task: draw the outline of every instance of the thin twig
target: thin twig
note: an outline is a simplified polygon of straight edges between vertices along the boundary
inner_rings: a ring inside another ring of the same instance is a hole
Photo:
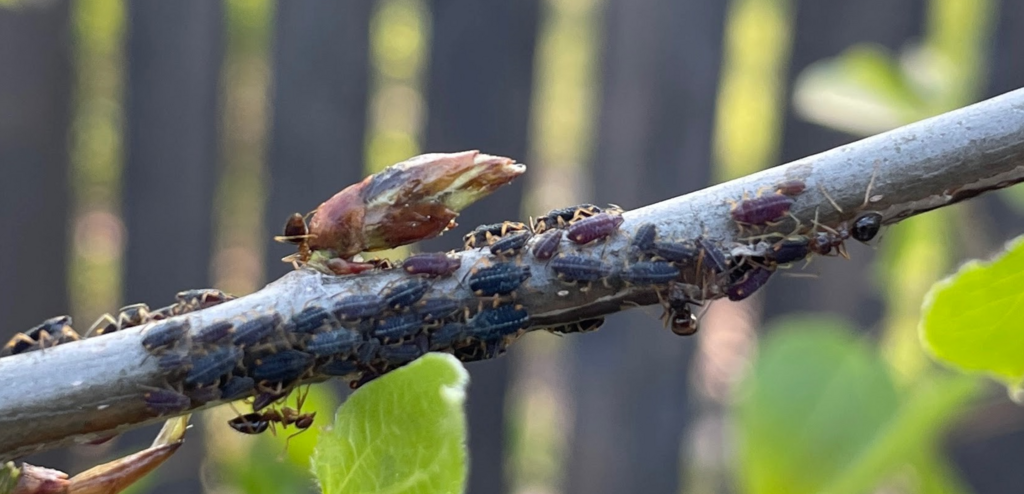
[[[729,201],[787,180],[802,179],[808,186],[791,210],[806,225],[816,216],[822,225],[835,226],[867,208],[881,213],[888,224],[986,192],[1024,181],[1024,89],[769,170],[626,213],[620,234],[585,251],[615,266],[624,266],[629,246],[628,234],[643,222],[655,223],[661,237],[681,239],[703,235],[729,243],[736,240],[737,231],[729,216]],[[166,419],[148,414],[140,393],[147,387],[165,387],[164,379],[139,342],[145,326],[91,339],[0,359],[0,375],[4,376],[4,386],[0,387],[0,462],[51,448],[89,441]],[[529,311],[533,328],[549,327],[612,313],[634,306],[658,303],[658,295],[652,290],[614,283],[609,287],[597,284],[585,292],[556,280],[545,264],[525,255],[519,262],[529,265],[533,274],[517,292],[517,301]],[[343,277],[327,276],[311,270],[300,270],[288,274],[254,294],[188,315],[193,328],[274,310],[287,318],[312,302],[343,293],[377,293],[387,283],[406,274],[398,270]],[[470,270],[485,263],[483,250],[461,252],[462,268],[451,278],[438,280],[431,290],[464,299],[467,305],[478,303],[462,282]],[[868,183],[872,182],[868,204],[864,205]],[[838,212],[822,190],[843,210]],[[563,251],[574,247],[566,241]]]

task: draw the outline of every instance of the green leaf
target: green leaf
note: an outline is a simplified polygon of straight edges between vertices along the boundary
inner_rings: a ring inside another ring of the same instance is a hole
[[[925,299],[920,334],[924,345],[934,357],[962,371],[979,371],[989,373],[1010,386],[1018,386],[1024,378],[1024,242],[1019,238],[1012,242],[1001,256],[989,262],[974,261],[967,263],[954,275],[935,284]]]
[[[368,384],[352,395],[338,411],[333,428],[322,432],[313,457],[313,470],[325,494],[359,493],[458,493],[463,491],[467,468],[465,441],[466,427],[463,407],[468,376],[460,362],[450,355],[431,353]]]
[[[779,329],[771,330],[750,373],[738,388],[735,419],[739,449],[739,480],[747,494],[787,493],[792,494],[824,492],[826,486],[859,458],[894,414],[898,406],[897,395],[885,364],[865,342],[855,337],[853,331],[843,321],[827,318],[804,318],[777,325]]]

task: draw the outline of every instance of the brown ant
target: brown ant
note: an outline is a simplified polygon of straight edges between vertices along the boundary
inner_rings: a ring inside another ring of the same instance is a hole
[[[314,238],[315,235],[310,234],[307,219],[313,212],[308,213],[304,216],[297,212],[291,215],[286,221],[283,231],[284,235],[275,236],[274,240],[281,243],[289,243],[297,246],[298,252],[285,257],[282,261],[287,262],[291,262],[296,269],[302,264],[306,263],[309,259],[311,255],[311,250],[309,246],[309,239]]]

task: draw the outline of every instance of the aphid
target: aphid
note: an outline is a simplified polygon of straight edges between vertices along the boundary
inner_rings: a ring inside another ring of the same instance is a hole
[[[221,396],[223,400],[231,401],[240,399],[251,395],[255,389],[255,381],[252,377],[246,376],[233,376],[220,386]]]
[[[191,400],[185,395],[172,390],[152,388],[146,391],[143,395],[147,410],[155,416],[161,416],[175,414],[188,410],[191,406]]]
[[[770,194],[753,198],[745,199],[734,205],[730,213],[734,221],[741,224],[758,225],[764,225],[782,218],[788,213],[795,201],[792,197],[781,194]]]
[[[311,368],[314,362],[314,357],[308,353],[295,350],[286,350],[279,352],[261,356],[256,358],[254,366],[250,373],[251,377],[258,383],[268,382],[273,383],[290,383],[299,379]]]
[[[529,266],[521,266],[511,263],[499,263],[493,265],[473,270],[469,278],[469,288],[478,296],[489,296],[510,294],[515,290],[527,279],[532,275]]]
[[[792,197],[798,196],[800,194],[806,189],[806,184],[803,180],[797,179],[793,179],[782,182],[776,185],[776,193]]]
[[[376,356],[382,344],[376,339],[369,339],[360,344],[357,349],[356,359],[360,362],[365,363],[371,362]]]
[[[592,204],[583,204],[550,211],[548,214],[533,221],[532,229],[535,234],[539,234],[554,228],[560,228],[581,219],[593,216],[602,212],[601,208]]]
[[[567,237],[574,243],[580,245],[584,245],[597,240],[604,239],[613,234],[625,220],[619,213],[603,212],[596,215],[582,219],[570,224],[567,228]]]
[[[359,320],[369,318],[377,315],[384,310],[385,304],[384,300],[379,294],[360,294],[356,295],[345,295],[335,299],[334,303],[331,307],[331,312],[338,320]]]
[[[520,305],[505,304],[494,308],[486,308],[476,315],[471,322],[472,334],[484,340],[488,340],[513,334],[528,327],[529,315]]]
[[[852,229],[850,231],[850,236],[856,240],[863,242],[867,242],[873,239],[878,233],[882,225],[883,217],[879,212],[863,212],[855,218]]]
[[[109,314],[105,314],[98,319],[90,328],[86,334],[91,337],[107,334],[143,324],[149,320],[150,316],[150,311],[148,305],[143,303],[139,303],[122,307],[116,317]]]
[[[386,307],[396,310],[411,306],[426,294],[430,287],[430,283],[422,279],[417,278],[406,280],[396,280],[388,284],[383,291],[383,296]]]
[[[388,345],[381,347],[378,356],[390,367],[404,365],[420,357],[425,353],[425,349],[415,342],[409,342],[399,345]]]
[[[291,388],[279,389],[270,391],[262,390],[256,394],[253,400],[252,407],[253,411],[258,411],[274,403],[282,400],[290,394]]]
[[[611,275],[613,271],[612,267],[597,259],[573,255],[562,255],[553,259],[550,263],[551,268],[561,280],[569,282],[584,282],[588,283],[601,280]]]
[[[651,251],[656,257],[670,262],[682,265],[692,265],[698,260],[700,252],[695,243],[691,241],[667,242],[669,241],[656,241]]]
[[[195,289],[183,291],[176,294],[176,299],[178,300],[179,310],[173,315],[179,315],[188,312],[205,309],[237,298],[218,289],[207,288],[205,289]]]
[[[221,398],[221,391],[219,387],[213,386],[201,386],[203,387],[194,388],[186,390],[185,393],[191,400],[194,406],[200,406],[210,402],[220,400]]]
[[[452,322],[444,325],[431,333],[429,337],[429,350],[436,351],[449,349],[456,343],[466,339],[469,335],[469,329],[465,323],[457,322]]]
[[[436,277],[447,276],[461,267],[461,259],[457,257],[452,257],[444,253],[422,253],[409,256],[402,263],[402,267],[407,273],[417,275],[423,275],[431,277]]]
[[[305,308],[291,318],[290,324],[290,328],[293,332],[301,334],[311,334],[336,328],[339,325],[332,315],[326,310],[319,306],[312,305]]]
[[[756,266],[747,271],[735,282],[730,285],[726,291],[728,298],[733,301],[739,301],[748,297],[765,284],[774,272],[759,266]]]
[[[192,367],[192,363],[191,359],[188,355],[179,353],[167,353],[159,357],[157,361],[158,367],[162,374],[169,379],[175,379],[187,373]]]
[[[565,230],[557,229],[550,229],[539,235],[532,248],[531,252],[536,259],[543,260],[549,260],[557,253]]]
[[[377,326],[374,331],[373,335],[383,343],[386,344],[393,342],[401,341],[412,336],[420,329],[423,324],[423,320],[419,314],[413,313],[401,314],[389,317],[378,322]]]
[[[357,364],[349,360],[344,360],[332,359],[332,360],[322,365],[317,369],[320,374],[331,376],[347,376],[359,372],[359,368]]]
[[[513,232],[498,239],[491,244],[489,249],[492,255],[500,257],[511,256],[515,255],[522,250],[532,235],[529,231],[522,231]]]
[[[463,239],[465,249],[467,250],[490,245],[499,239],[513,232],[525,231],[526,227],[523,223],[517,222],[506,221],[501,223],[479,226],[471,232],[465,235]]]
[[[233,334],[235,330],[234,323],[227,321],[219,321],[199,329],[193,336],[193,340],[202,344],[215,344],[225,339]]]
[[[178,342],[187,338],[190,327],[190,322],[186,319],[181,319],[169,320],[157,323],[147,329],[145,335],[142,340],[142,344],[146,351],[153,355],[158,355],[167,350],[174,347]]]
[[[414,309],[417,315],[425,322],[431,322],[445,319],[455,314],[461,307],[460,301],[450,297],[432,297],[423,299],[418,302],[414,305]]]
[[[642,253],[654,250],[656,246],[657,232],[657,226],[651,223],[644,223],[638,227],[634,234],[631,246]]]
[[[569,324],[548,328],[547,331],[556,334],[586,333],[598,330],[605,323],[605,318],[601,317],[598,318],[588,319]]]
[[[233,346],[220,346],[197,358],[193,359],[193,367],[186,375],[184,381],[185,386],[194,388],[214,384],[223,376],[231,372],[242,358],[242,350]]]
[[[305,344],[305,351],[317,357],[326,357],[354,351],[357,346],[362,340],[362,336],[359,332],[345,328],[341,328],[336,330],[314,334]]]
[[[78,335],[71,327],[72,320],[70,316],[64,315],[47,319],[38,325],[23,333],[16,334],[0,351],[0,357],[38,350],[54,346],[61,343],[78,340]]]
[[[274,313],[259,316],[241,323],[236,326],[232,338],[232,343],[237,346],[242,347],[252,346],[262,341],[270,336],[281,327],[283,320],[279,314]]]
[[[666,284],[678,278],[680,274],[680,270],[668,262],[660,261],[644,261],[634,263],[622,271],[620,275],[621,279],[625,282],[640,286]]]
[[[793,236],[787,237],[772,245],[771,249],[767,253],[766,258],[772,263],[780,265],[798,261],[806,258],[811,252],[811,239],[805,236]]]
[[[712,241],[705,237],[698,237],[697,244],[701,253],[701,258],[702,262],[716,273],[721,274],[729,271],[729,259],[725,253]]]

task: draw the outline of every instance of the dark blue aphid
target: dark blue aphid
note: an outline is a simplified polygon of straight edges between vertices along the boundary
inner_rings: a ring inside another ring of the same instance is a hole
[[[699,251],[696,245],[692,242],[686,241],[676,242],[656,241],[651,251],[656,257],[667,261],[684,265],[690,265],[694,264],[699,256]]]
[[[501,257],[515,255],[524,247],[532,235],[529,231],[524,230],[510,233],[495,241],[491,245],[489,249],[492,255]]]
[[[158,354],[167,349],[171,348],[179,341],[185,338],[190,328],[190,322],[186,319],[177,319],[164,321],[156,324],[147,329],[144,337],[142,343],[146,351],[152,354]]]
[[[469,334],[469,330],[466,324],[459,322],[446,323],[445,325],[430,334],[429,338],[430,342],[429,349],[432,351],[445,350],[450,349],[453,345],[466,339]]]
[[[555,258],[550,262],[550,266],[560,279],[570,282],[592,282],[600,280],[608,276],[612,273],[612,268],[598,259],[573,255],[566,255]]]
[[[377,315],[384,310],[385,304],[384,300],[379,294],[360,294],[358,295],[347,295],[336,300],[330,310],[338,320],[359,320],[369,318]]]
[[[185,393],[191,400],[194,406],[200,406],[209,402],[221,399],[222,395],[219,387],[211,386],[203,386],[205,387],[194,388],[186,390]]]
[[[446,297],[433,297],[423,299],[415,304],[414,308],[416,313],[421,317],[424,322],[431,322],[441,320],[452,316],[458,312],[461,307],[460,302],[454,298]]]
[[[232,343],[242,347],[251,346],[256,344],[271,336],[282,325],[283,321],[280,315],[275,313],[260,316],[246,321],[236,326],[232,339]]]
[[[564,234],[564,230],[560,229],[552,229],[546,231],[540,235],[538,239],[534,244],[531,252],[536,259],[543,260],[549,260],[558,252],[562,238]]]
[[[344,376],[353,374],[359,371],[358,365],[354,362],[347,360],[342,360],[334,359],[322,365],[317,369],[320,374],[331,376]]]
[[[766,259],[775,264],[786,264],[807,258],[811,252],[810,238],[803,236],[797,236],[795,237],[788,237],[774,244],[766,254]]]
[[[180,353],[167,353],[159,357],[157,361],[158,367],[163,374],[170,378],[178,377],[187,372],[192,368],[192,363],[191,359],[188,355]]]
[[[287,350],[263,356],[256,359],[251,375],[257,382],[286,383],[298,380],[311,368],[314,362],[314,357],[307,353],[295,350]]]
[[[640,286],[666,284],[678,278],[680,274],[680,270],[668,262],[660,261],[643,261],[634,263],[623,270],[620,276],[623,281]]]
[[[299,334],[313,334],[318,332],[332,329],[338,327],[338,323],[330,313],[322,307],[313,305],[315,306],[309,306],[293,316],[290,323],[292,331]]]
[[[758,289],[766,284],[773,272],[762,267],[755,267],[748,271],[736,282],[730,285],[726,291],[728,298],[733,301],[740,301],[750,296]]]
[[[634,234],[631,244],[634,248],[642,252],[650,251],[654,249],[657,236],[657,226],[651,223],[644,223],[638,227]]]
[[[242,350],[234,346],[224,346],[213,349],[201,357],[193,359],[193,366],[184,379],[185,387],[197,387],[214,384],[223,376],[231,372],[242,358]]]
[[[230,321],[219,321],[199,329],[193,337],[196,342],[204,344],[215,344],[225,339],[229,336],[233,334],[235,327]]]
[[[305,344],[305,351],[317,357],[325,357],[342,354],[347,354],[353,352],[356,348],[358,344],[362,342],[362,336],[359,332],[345,328],[341,328],[333,331],[319,333],[312,336]]]
[[[244,376],[233,376],[228,381],[221,385],[220,390],[222,399],[231,401],[240,399],[251,395],[255,389],[255,381],[252,377]]]
[[[408,307],[412,305],[423,297],[429,289],[430,285],[428,281],[417,278],[406,280],[397,280],[390,283],[383,293],[386,306],[391,309],[396,310]]]
[[[409,313],[392,316],[379,321],[373,335],[384,343],[400,341],[414,335],[423,326],[423,321],[420,315],[415,313]]]
[[[164,389],[152,389],[145,392],[143,395],[147,410],[153,415],[158,416],[168,415],[182,412],[189,409],[191,405],[191,400],[186,396],[175,391]]]
[[[364,363],[369,363],[376,357],[381,345],[379,341],[375,339],[370,339],[360,344],[358,348],[356,357],[359,362]]]
[[[530,267],[521,266],[511,263],[500,263],[494,265],[481,268],[472,273],[469,279],[469,287],[477,296],[488,296],[509,294],[519,287],[523,282],[531,276]]]
[[[404,365],[422,356],[425,352],[423,348],[415,342],[409,342],[399,345],[391,345],[383,346],[378,353],[378,356],[386,362],[390,366],[397,366]]]
[[[472,335],[483,340],[489,340],[513,334],[528,327],[529,315],[521,306],[508,304],[493,308],[489,308],[482,311],[474,317],[471,323]]]
[[[727,272],[729,268],[729,260],[725,253],[712,241],[704,237],[698,237],[697,242],[702,255],[701,257],[704,265],[711,269],[715,272],[719,274]]]

